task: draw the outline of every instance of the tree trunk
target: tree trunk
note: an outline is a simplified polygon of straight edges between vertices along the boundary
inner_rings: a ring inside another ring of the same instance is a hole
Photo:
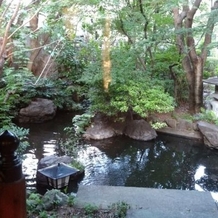
[[[190,113],[195,114],[193,113],[198,113],[203,105],[203,84],[202,80],[203,76],[203,60],[199,57],[197,57],[197,61],[196,62],[191,65],[193,65],[192,69],[187,70],[186,73],[186,77],[188,82],[189,92],[189,109]],[[187,69],[184,65],[187,65],[187,60],[183,60],[183,65],[184,69]]]
[[[196,113],[200,111],[200,109],[203,105],[203,67],[205,63],[207,58],[208,46],[211,42],[211,37],[214,29],[214,25],[216,21],[215,19],[215,15],[217,16],[218,1],[215,1],[214,5],[212,8],[211,14],[209,15],[206,26],[202,31],[204,34],[204,40],[201,52],[199,55],[196,51],[196,46],[193,34],[192,28],[194,20],[194,17],[202,1],[203,0],[195,0],[191,9],[188,4],[184,4],[180,13],[179,8],[174,8],[173,10],[175,30],[176,30],[176,42],[178,50],[180,55],[184,57],[182,61],[183,68],[185,72],[188,83],[189,89],[189,109],[191,113]],[[186,33],[183,29],[189,30]]]
[[[194,67],[194,82],[195,80],[194,89],[194,104],[195,104],[194,108],[194,112],[197,113],[198,113],[203,105],[203,61],[201,57],[198,57]]]
[[[38,37],[35,38],[31,38],[30,41],[30,45],[31,51],[29,61],[27,67],[29,71],[33,72],[34,76],[35,75],[34,70],[34,65],[33,67],[34,61],[38,55],[40,51],[40,45],[38,39]],[[37,31],[38,25],[38,14],[34,15],[30,21],[30,28],[33,32]]]

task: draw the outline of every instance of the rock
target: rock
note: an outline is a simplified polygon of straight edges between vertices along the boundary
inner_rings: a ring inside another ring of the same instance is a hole
[[[123,135],[126,125],[126,122],[122,122],[116,121],[118,122],[114,122],[110,124],[113,129],[115,133],[115,135]]]
[[[176,129],[178,121],[176,119],[170,118],[168,119],[165,120],[165,121],[168,126],[169,127],[175,129]]]
[[[54,105],[53,101],[46,99],[41,98],[37,98],[32,101],[31,102],[26,108],[22,108],[19,112],[18,117],[18,121],[21,123],[41,123],[45,121],[53,119],[56,114],[57,107]]]
[[[213,99],[218,100],[218,94],[216,93],[211,94],[208,96],[211,98],[215,98]]]
[[[148,123],[144,120],[132,120],[131,122],[130,120],[126,126],[124,133],[127,136],[133,139],[147,141],[151,140],[157,137],[156,131],[153,129],[152,128],[149,123]]]
[[[193,125],[192,121],[190,121],[183,119],[179,118],[178,121],[176,129],[181,130],[185,130],[192,131],[194,129],[194,125]]]
[[[210,124],[206,122],[202,121],[199,121],[197,124],[200,131],[203,136],[204,142],[204,144],[211,148],[218,149],[218,126],[214,125],[215,124]]]
[[[62,156],[60,157],[53,155],[49,156],[47,156],[41,159],[38,164],[37,172],[36,177],[36,181],[37,185],[42,185],[46,186],[47,185],[47,181],[45,176],[38,172],[38,169],[41,169],[55,164],[62,163],[68,164],[72,163],[73,159],[71,157],[67,156]]]
[[[138,140],[148,141],[154,139],[157,135],[155,130],[151,128],[150,124],[144,120],[143,119],[139,120],[133,120],[121,122],[121,121],[114,122],[106,119],[104,116],[98,114],[98,115],[94,117],[94,121],[90,127],[88,127],[83,137],[87,139],[91,139],[98,140],[105,139],[119,135],[123,135],[124,134],[129,137]]]
[[[82,136],[87,139],[92,139],[97,140],[109,138],[115,136],[116,134],[113,128],[110,126],[104,123],[100,122],[95,122],[97,123],[93,123],[90,127],[88,127],[84,135]]]

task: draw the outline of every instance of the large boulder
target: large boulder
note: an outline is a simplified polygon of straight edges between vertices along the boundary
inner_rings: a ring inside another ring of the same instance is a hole
[[[199,121],[197,124],[200,131],[203,136],[204,144],[206,145],[210,148],[218,149],[218,126],[214,125],[215,124],[210,124],[206,122],[202,121]]]
[[[147,141],[151,140],[157,137],[156,131],[151,127],[149,123],[142,119],[140,120],[130,120],[121,122],[121,121],[114,122],[109,120],[100,114],[101,115],[97,114],[94,119],[92,123],[87,129],[84,135],[83,134],[84,138],[89,139],[98,140],[105,139],[120,135],[125,135],[133,139]]]
[[[101,113],[97,113],[94,117],[92,123],[86,130],[84,135],[83,136],[84,138],[89,139],[98,140],[110,138],[118,135],[122,135],[125,127],[125,122],[118,122],[120,121],[114,122],[108,118],[108,117]]]
[[[133,139],[147,141],[151,140],[157,137],[156,131],[153,129],[152,128],[149,123],[144,120],[140,119],[142,120],[133,120],[128,122],[125,129],[124,134],[129,137]]]
[[[41,123],[45,121],[53,119],[56,114],[57,107],[54,105],[53,101],[46,99],[41,98],[37,98],[33,100],[32,100],[30,104],[25,108],[23,108],[19,111],[18,120],[21,123]]]

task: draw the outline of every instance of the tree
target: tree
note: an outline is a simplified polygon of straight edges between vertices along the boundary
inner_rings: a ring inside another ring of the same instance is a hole
[[[155,55],[163,45],[167,47],[170,32],[168,27],[173,25],[172,18],[171,20],[166,8],[162,9],[163,1],[158,4],[154,3],[149,0],[144,1],[138,0],[134,1],[124,0],[119,1],[97,1],[93,10],[95,14],[92,19],[92,23],[83,25],[91,34],[96,31],[99,33],[96,42],[98,42],[100,48],[109,48],[110,53],[105,54],[105,50],[102,51],[103,56],[93,57],[93,61],[88,64],[86,69],[83,74],[82,81],[87,84],[90,88],[88,96],[91,101],[91,105],[92,109],[100,111],[110,115],[114,115],[120,112],[135,112],[144,118],[153,112],[165,112],[173,110],[173,103],[172,99],[166,92],[163,82],[160,78],[155,77]],[[104,35],[105,31],[101,31],[107,23],[107,17],[110,17],[110,46],[104,45],[105,39],[108,34]],[[107,93],[105,93],[102,84],[102,79],[110,82],[110,86],[106,86]],[[101,67],[100,61],[102,57],[106,64]],[[108,76],[108,68],[110,71],[110,76]],[[168,97],[169,101],[166,100]]]
[[[191,7],[191,1],[187,0],[182,3],[180,7],[178,6],[173,8],[174,22],[176,34],[176,44],[180,55],[182,59],[182,65],[185,72],[188,83],[189,91],[189,109],[191,113],[195,113],[199,112],[203,104],[203,81],[202,83],[203,75],[203,68],[206,61],[210,43],[211,43],[214,26],[217,21],[218,7],[218,1],[215,2],[210,13],[201,15],[203,21],[203,16],[207,16],[206,24],[200,27],[200,32],[201,36],[197,35],[195,31],[199,30],[194,22],[201,5],[203,5],[203,0],[194,0]],[[203,40],[200,53],[198,51],[198,45],[197,41],[201,41],[201,37]]]
[[[3,69],[5,62],[8,57],[8,54],[7,45],[10,40],[12,36],[11,34],[10,36],[10,30],[12,25],[18,14],[20,7],[20,1],[16,4],[14,10],[13,9],[12,14],[9,19],[10,20],[5,20],[5,15],[7,11],[8,11],[10,6],[11,6],[13,1],[11,1],[11,2],[5,9],[1,15],[1,19],[0,23],[2,28],[3,26],[4,31],[2,31],[2,36],[0,36],[0,78],[2,77]],[[0,7],[2,7],[2,3],[3,1],[0,2]]]

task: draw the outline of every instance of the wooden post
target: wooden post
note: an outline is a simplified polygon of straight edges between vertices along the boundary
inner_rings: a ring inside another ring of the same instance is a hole
[[[19,139],[15,135],[7,130],[0,135],[0,218],[26,218],[26,194],[25,179],[22,173],[22,165],[15,152],[19,145]]]

